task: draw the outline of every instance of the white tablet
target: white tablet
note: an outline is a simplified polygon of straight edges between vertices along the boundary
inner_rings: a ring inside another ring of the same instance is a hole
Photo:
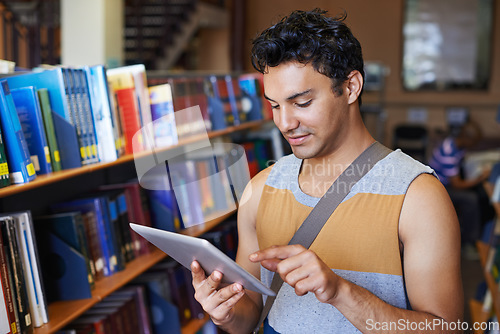
[[[235,282],[239,283],[246,289],[254,291],[271,296],[275,296],[275,293],[255,277],[240,266],[234,261],[208,241],[204,239],[193,237],[149,227],[132,223],[130,223],[130,227],[136,232],[181,264],[190,270],[190,266],[193,260],[198,261],[201,266],[208,275],[217,270],[223,274],[223,278],[222,282],[230,284]]]

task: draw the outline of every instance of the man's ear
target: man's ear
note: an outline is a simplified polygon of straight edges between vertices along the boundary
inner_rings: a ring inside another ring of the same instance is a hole
[[[347,81],[346,91],[348,96],[348,104],[353,104],[351,103],[357,102],[357,100],[361,92],[363,85],[363,78],[360,72],[356,70],[353,70],[349,75]]]

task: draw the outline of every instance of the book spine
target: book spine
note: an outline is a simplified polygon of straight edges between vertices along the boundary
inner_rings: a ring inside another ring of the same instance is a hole
[[[3,296],[5,301],[9,332],[6,333],[17,333],[18,327],[16,320],[15,303],[13,298],[13,294],[12,287],[10,283],[8,268],[7,255],[6,250],[6,246],[3,241],[3,236],[2,232],[1,223],[0,224],[0,281],[2,285]]]
[[[90,251],[90,256],[92,260],[95,272],[94,279],[98,280],[106,275],[105,272],[105,261],[103,253],[102,248],[99,241],[97,229],[97,222],[95,216],[95,214],[91,212],[88,212],[81,215],[85,229],[85,233],[89,251]]]
[[[19,247],[17,243],[16,230],[13,219],[9,219],[2,221],[2,231],[4,237],[4,242],[7,241],[8,247],[8,256],[14,284],[14,292],[21,332],[24,333],[32,333],[33,329],[31,314],[29,308],[28,296],[27,296],[25,279],[20,260]],[[6,236],[7,240],[5,240]]]
[[[118,211],[118,215],[119,225],[122,233],[125,253],[126,263],[132,260],[135,258],[133,250],[132,241],[129,225],[128,218],[128,211],[125,194],[123,192],[116,196],[116,202]]]
[[[99,162],[100,158],[98,155],[97,147],[98,143],[96,135],[95,126],[92,115],[93,111],[90,99],[88,83],[86,74],[83,69],[75,69],[75,77],[76,77],[82,98],[82,105],[84,112],[84,121],[87,125],[88,133],[90,144],[89,150],[87,152],[91,157],[93,162]]]
[[[5,145],[3,140],[3,136],[1,128],[0,129],[0,188],[10,185],[11,181],[10,178],[8,165],[7,158],[5,152]]]
[[[48,144],[51,157],[52,171],[61,171],[61,161],[56,138],[55,135],[54,123],[53,123],[51,107],[47,89],[39,89],[37,91],[40,103],[45,130],[47,137]]]
[[[113,161],[118,158],[118,153],[115,144],[115,142],[118,137],[115,133],[115,125],[116,121],[113,118],[109,98],[109,94],[105,72],[102,66],[96,67],[85,67],[85,71],[88,84],[88,89],[92,111],[92,116],[94,124],[97,143],[97,149],[99,160],[104,162]]]
[[[26,212],[27,234],[27,242],[30,253],[31,261],[33,264],[33,272],[35,287],[39,301],[40,312],[42,319],[43,323],[48,323],[48,317],[47,300],[44,286],[41,278],[42,274],[40,264],[40,259],[37,246],[34,226],[30,211]]]
[[[87,164],[86,146],[86,142],[84,137],[84,133],[82,127],[81,122],[77,108],[76,95],[73,89],[73,81],[68,69],[62,69],[64,84],[64,88],[66,97],[66,101],[68,108],[70,116],[69,122],[74,125],[76,129],[79,146],[80,153],[80,157],[82,165]]]
[[[13,183],[23,183],[31,181],[35,179],[36,175],[34,167],[30,159],[30,155],[15,106],[6,80],[0,81],[0,113],[2,132],[5,136],[7,158],[10,172],[10,178]]]
[[[16,105],[16,109],[31,157],[30,157],[37,174],[47,174],[52,172],[52,168],[50,162],[50,158],[45,131],[41,117],[40,107],[37,95],[33,87],[22,87],[24,88],[12,89],[11,94]]]
[[[75,98],[76,108],[76,116],[81,127],[84,140],[84,151],[86,158],[86,164],[90,164],[94,162],[93,157],[91,153],[91,147],[92,143],[89,129],[90,125],[87,121],[85,116],[86,110],[85,110],[83,93],[79,77],[76,69],[70,68],[72,69],[68,69],[68,75],[70,79],[72,94]]]
[[[15,218],[17,224],[16,228],[18,245],[19,245],[19,252],[27,290],[30,312],[32,316],[33,323],[35,327],[40,327],[43,323],[41,312],[40,299],[37,293],[35,285],[35,277],[33,268],[35,267],[36,263],[32,261],[31,252],[34,250],[28,246],[28,226],[24,216],[18,215]]]

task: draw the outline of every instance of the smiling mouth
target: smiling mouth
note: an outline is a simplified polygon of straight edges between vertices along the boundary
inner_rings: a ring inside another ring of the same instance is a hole
[[[299,145],[303,143],[308,137],[309,139],[310,134],[303,134],[305,135],[291,137],[287,137],[290,145]]]

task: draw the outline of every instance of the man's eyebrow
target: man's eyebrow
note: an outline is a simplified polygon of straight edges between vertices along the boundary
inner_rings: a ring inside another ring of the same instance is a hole
[[[306,95],[310,93],[311,93],[312,89],[309,89],[304,91],[296,93],[286,98],[287,101],[290,101],[302,96]],[[275,101],[264,94],[264,97],[268,100],[273,102],[277,102]]]

